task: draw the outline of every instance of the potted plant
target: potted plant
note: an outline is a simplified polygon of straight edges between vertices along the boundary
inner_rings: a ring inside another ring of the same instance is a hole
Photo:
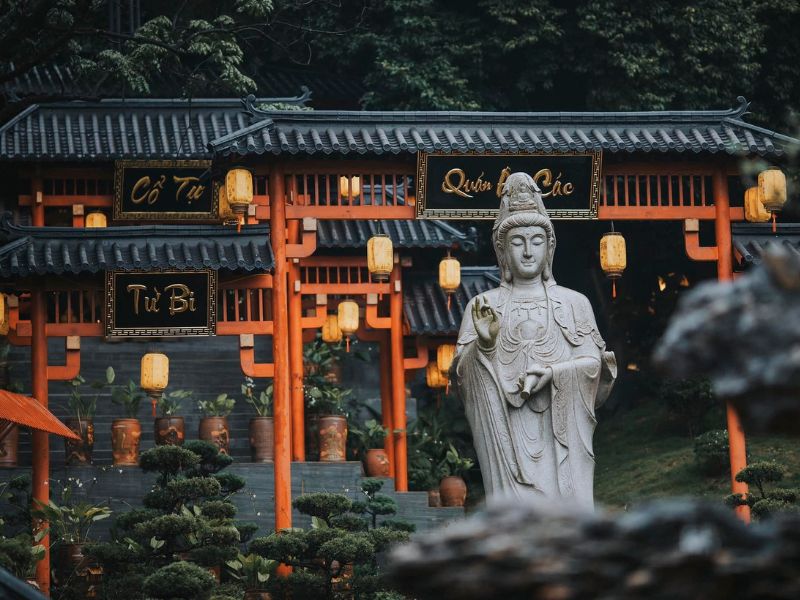
[[[182,445],[185,439],[184,418],[177,415],[183,400],[191,397],[193,392],[189,390],[182,390],[178,389],[164,394],[158,399],[158,408],[161,416],[155,419],[154,426],[154,439],[156,445]]]
[[[346,460],[346,446],[348,430],[345,407],[345,402],[351,393],[350,389],[345,389],[329,383],[324,383],[309,390],[312,411],[318,414],[318,429],[320,461],[327,462],[340,462]]]
[[[363,428],[352,427],[352,433],[358,438],[363,454],[363,459],[367,477],[390,477],[390,465],[388,455],[383,447],[384,441],[388,432],[389,431],[374,419],[366,421]]]
[[[133,380],[129,380],[128,385],[116,387],[112,393],[112,402],[122,407],[125,417],[114,419],[112,423],[112,447],[113,463],[118,466],[131,465],[136,465],[138,461],[141,432],[141,425],[138,419],[139,408],[144,395],[140,389]]]
[[[275,571],[278,565],[277,561],[267,559],[257,554],[244,555],[240,553],[237,558],[226,563],[230,570],[230,575],[244,585],[245,591],[244,600],[271,600],[271,595],[266,591],[265,587],[271,576]]]
[[[66,486],[62,491],[60,505],[51,500],[46,504],[34,499],[35,507],[31,512],[32,517],[48,523],[49,531],[54,537],[56,543],[62,546],[62,555],[66,568],[70,574],[75,573],[81,574],[88,566],[83,551],[89,538],[89,534],[92,524],[111,515],[111,509],[102,505],[95,505],[84,501],[78,502],[71,502],[72,486]]]
[[[92,456],[94,441],[94,432],[93,419],[96,409],[97,398],[100,390],[113,384],[115,377],[114,369],[110,366],[105,371],[105,381],[94,381],[89,385],[99,392],[89,395],[81,393],[81,386],[86,383],[85,379],[80,375],[69,382],[70,388],[70,395],[67,403],[72,415],[66,421],[66,425],[79,436],[80,440],[69,439],[65,438],[66,465],[87,465],[92,463]]]
[[[304,394],[309,409],[306,414],[305,425],[306,455],[308,460],[319,460],[319,414],[316,409],[315,400],[311,392],[316,389],[323,387],[332,383],[330,374],[334,371],[334,367],[337,363],[332,344],[323,342],[319,335],[312,342],[305,345],[303,354],[304,376]]]
[[[204,415],[199,424],[199,439],[208,441],[216,445],[222,453],[229,454],[229,431],[227,417],[233,410],[235,403],[235,398],[229,398],[227,394],[223,393],[212,400],[198,400],[198,408]]]
[[[440,464],[440,468],[443,475],[439,486],[442,505],[448,507],[459,507],[464,506],[467,490],[466,484],[462,476],[467,471],[474,465],[472,459],[460,456],[458,452],[451,443],[443,460]]]
[[[272,414],[273,384],[269,384],[266,389],[257,394],[255,388],[255,384],[252,378],[246,377],[241,389],[246,401],[253,407],[257,416],[251,418],[249,425],[249,436],[251,448],[252,462],[272,462],[274,455],[274,431]]]

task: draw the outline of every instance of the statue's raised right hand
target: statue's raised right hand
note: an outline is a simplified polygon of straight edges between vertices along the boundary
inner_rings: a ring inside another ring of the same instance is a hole
[[[500,321],[498,315],[489,304],[488,299],[484,296],[478,296],[473,303],[472,310],[472,315],[473,321],[479,340],[479,345],[485,348],[493,348],[500,328]]]

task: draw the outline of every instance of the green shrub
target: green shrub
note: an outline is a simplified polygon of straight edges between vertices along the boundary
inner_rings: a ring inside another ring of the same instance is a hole
[[[195,453],[185,448],[179,446],[166,445],[162,446],[157,446],[142,453],[140,457],[139,464],[140,468],[146,472],[159,472],[162,476],[164,483],[170,478],[174,477],[180,472],[198,465],[200,461],[200,457]]]
[[[239,532],[239,538],[241,542],[248,542],[252,537],[258,529],[258,525],[254,523],[250,522],[235,522],[234,525]]]
[[[134,526],[133,531],[138,537],[148,539],[154,537],[161,540],[172,537],[182,535],[189,535],[195,533],[198,529],[198,522],[194,517],[186,515],[166,514],[138,524]]]
[[[230,502],[222,500],[212,500],[201,503],[200,506],[201,514],[205,517],[211,519],[232,519],[236,513],[236,507]]]
[[[0,566],[9,571],[19,578],[25,578],[33,574],[37,562],[44,556],[45,551],[43,546],[33,544],[33,539],[29,534],[22,533],[15,536],[6,538],[0,536]]]
[[[326,493],[313,493],[301,495],[293,501],[293,506],[299,511],[304,514],[322,519],[329,524],[331,517],[343,514],[349,511],[352,506],[351,501],[344,496],[338,494]]]
[[[221,494],[226,496],[234,493],[242,489],[246,484],[245,480],[240,476],[232,473],[219,473],[212,476],[219,482],[221,487]]]
[[[796,511],[800,510],[798,503],[800,496],[800,490],[770,487],[775,483],[781,481],[785,475],[785,469],[773,461],[762,461],[752,463],[737,473],[735,479],[748,485],[750,491],[746,494],[737,493],[729,495],[726,499],[727,504],[733,506],[749,506],[754,517],[759,520],[769,517],[778,512]]]
[[[207,570],[197,565],[183,561],[179,561],[161,568],[144,580],[143,589],[146,594],[154,598],[193,600],[206,597],[208,593],[215,585],[215,579]]]
[[[174,480],[167,483],[166,489],[178,500],[185,502],[189,500],[212,496],[218,496],[221,492],[221,485],[216,479],[208,477],[190,477],[192,478]]]
[[[696,437],[694,441],[694,462],[698,469],[705,474],[714,475],[724,474],[730,467],[728,432],[725,430],[711,430]]]
[[[132,532],[134,528],[137,524],[149,521],[162,514],[160,511],[148,508],[142,509],[133,509],[125,513],[119,514],[116,518],[114,524],[114,528],[119,534],[115,537],[120,537],[122,532]]]

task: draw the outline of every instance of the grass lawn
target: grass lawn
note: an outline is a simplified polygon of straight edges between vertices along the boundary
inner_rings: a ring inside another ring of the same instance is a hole
[[[729,475],[707,477],[693,466],[693,440],[667,419],[655,402],[649,402],[625,413],[604,417],[601,413],[594,440],[596,459],[595,496],[598,503],[612,509],[625,509],[647,499],[674,496],[690,496],[722,501],[730,491]],[[781,483],[782,487],[800,487],[800,439],[766,436],[758,437],[750,436],[747,441],[751,460],[774,460],[787,468],[787,478]]]

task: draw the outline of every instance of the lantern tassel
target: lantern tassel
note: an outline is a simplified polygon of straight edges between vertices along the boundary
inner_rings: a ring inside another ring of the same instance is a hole
[[[776,215],[775,211],[772,211],[772,230],[773,234],[776,233]]]
[[[615,299],[617,295],[616,290],[616,280],[614,279],[612,279],[612,299]]]
[[[153,396],[151,400],[152,406],[152,416],[154,419],[157,415],[156,406],[157,408],[157,400],[155,396]]]
[[[346,336],[346,352],[349,353],[350,351],[350,335]]]
[[[452,294],[447,294],[447,305],[448,313],[451,309],[451,304]]]

